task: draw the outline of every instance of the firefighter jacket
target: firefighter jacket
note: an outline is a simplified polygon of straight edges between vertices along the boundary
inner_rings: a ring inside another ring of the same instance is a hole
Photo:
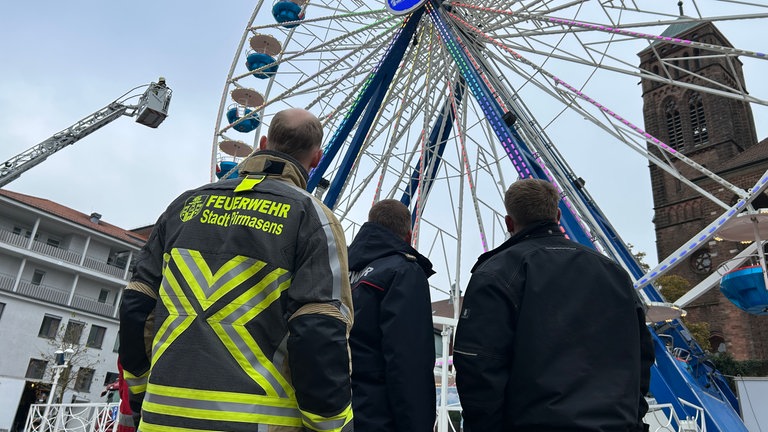
[[[375,223],[365,223],[349,247],[350,274],[355,312],[355,322],[350,337],[353,368],[352,382],[353,390],[354,425],[356,430],[368,432],[424,432],[432,430],[435,420],[436,395],[434,375],[435,353],[432,308],[427,278],[434,273],[431,262],[388,229]]]
[[[140,432],[172,430],[265,431],[352,431],[349,337],[352,321],[352,309],[343,230],[330,210],[305,190],[307,174],[295,160],[279,152],[259,151],[244,161],[239,170],[244,177],[208,184],[180,195],[163,213],[135,263],[132,279],[125,290],[121,307],[120,355],[136,408],[141,408]],[[151,354],[145,354],[145,333],[151,334]],[[147,316],[154,311],[154,329],[146,331]]]
[[[644,309],[627,273],[618,264],[597,252],[565,238],[555,222],[543,222],[525,228],[494,250],[481,255],[473,269],[459,319],[454,347],[457,387],[463,410],[465,430],[469,432],[518,431],[587,432],[622,432],[643,430],[642,419],[648,409],[643,394],[648,391],[650,371],[654,356],[650,334],[645,323]]]

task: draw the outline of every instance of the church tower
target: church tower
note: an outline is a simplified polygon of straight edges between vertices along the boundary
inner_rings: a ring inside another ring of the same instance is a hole
[[[660,77],[656,80],[644,78],[641,82],[643,92],[645,129],[678,151],[740,188],[750,188],[768,168],[768,139],[758,142],[752,112],[748,103],[716,94],[728,92],[728,88],[746,88],[741,63],[736,57],[727,57],[692,46],[656,42],[639,53],[641,69]],[[650,170],[654,208],[654,220],[658,255],[660,259],[668,256],[726,210],[652,164]],[[691,322],[708,322],[710,326],[710,343],[714,351],[727,351],[739,360],[753,359],[768,360],[768,317],[750,315],[731,304],[716,287],[686,307]],[[684,277],[694,286],[718,269],[720,265],[737,255],[746,246],[736,242],[711,241],[694,252],[686,261],[677,265],[670,273]],[[663,35],[721,46],[732,47],[723,34],[710,22],[684,22],[667,28]],[[672,162],[684,176],[728,205],[734,205],[737,199],[734,194],[683,164]],[[753,202],[754,208],[768,208],[768,198],[764,195]],[[713,92],[700,92],[688,84],[710,88]],[[659,156],[659,150],[651,148],[651,152]]]

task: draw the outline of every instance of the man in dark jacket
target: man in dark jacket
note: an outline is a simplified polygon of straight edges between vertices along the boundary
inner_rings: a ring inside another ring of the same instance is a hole
[[[355,413],[354,424],[356,430],[368,432],[431,432],[435,420],[436,394],[433,372],[435,357],[430,295],[427,278],[433,274],[432,264],[411,246],[411,216],[406,206],[392,199],[379,201],[370,209],[368,222],[364,224],[349,248],[349,263],[355,319],[351,333],[353,408]]]
[[[559,226],[559,194],[552,184],[543,180],[525,179],[512,184],[505,195],[506,225],[512,237],[496,249],[480,256],[473,269],[459,321],[454,352],[458,388],[467,432],[515,431],[582,432],[643,431],[642,419],[648,409],[643,396],[648,390],[653,348],[645,320],[644,309],[627,273],[616,263],[597,252],[565,238]]]

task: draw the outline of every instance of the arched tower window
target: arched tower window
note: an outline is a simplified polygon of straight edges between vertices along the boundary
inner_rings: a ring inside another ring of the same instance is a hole
[[[667,132],[669,139],[669,145],[678,151],[683,145],[683,131],[681,119],[676,103],[671,99],[665,106],[665,112]]]
[[[695,93],[689,97],[689,110],[690,118],[693,134],[693,143],[695,147],[708,143],[708,134],[703,104],[701,94]]]

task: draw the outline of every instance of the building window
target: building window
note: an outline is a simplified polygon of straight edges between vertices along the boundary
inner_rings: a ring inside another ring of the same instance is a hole
[[[24,377],[31,379],[43,379],[47,368],[48,362],[45,360],[40,359],[30,358],[27,370]]]
[[[712,266],[712,255],[709,250],[705,249],[701,249],[693,254],[690,258],[690,264],[691,268],[695,273],[700,274],[707,274],[711,272]]]
[[[120,343],[120,339],[119,330],[118,333],[115,339],[115,342],[113,348],[113,352],[117,353],[119,350]]]
[[[109,290],[105,289],[101,289],[99,294],[98,301],[99,303],[103,303],[106,304],[109,296]]]
[[[69,320],[67,325],[63,340],[64,343],[79,344],[83,330],[85,326],[85,323],[77,321]]]
[[[697,93],[692,95],[689,99],[689,111],[693,134],[693,142],[694,146],[699,146],[708,142],[708,134],[704,109],[701,95]]]
[[[3,312],[6,304],[1,302],[0,303],[0,319],[2,318]]]
[[[61,243],[60,240],[55,238],[49,237],[46,242],[47,244],[48,245],[55,248],[59,248]]]
[[[91,327],[86,345],[92,348],[101,348],[106,331],[106,328],[96,325],[92,325]]]
[[[31,284],[37,286],[41,285],[46,273],[44,271],[37,269],[35,269],[32,277]]]
[[[681,118],[675,102],[671,101],[666,104],[665,109],[667,132],[669,139],[668,145],[674,149],[679,150],[683,145],[683,131]]]
[[[31,230],[27,229],[28,228],[18,226],[14,226],[13,229],[13,233],[17,235],[20,235],[27,239],[29,239],[31,235]]]
[[[74,390],[78,392],[89,392],[91,384],[93,379],[94,373],[94,369],[81,367],[78,371],[74,387]]]
[[[108,264],[119,268],[125,268],[128,262],[128,258],[130,255],[130,251],[111,251],[107,261]]]
[[[50,315],[45,315],[42,322],[38,335],[39,337],[51,339],[55,339],[61,322],[61,317],[58,317]]]

